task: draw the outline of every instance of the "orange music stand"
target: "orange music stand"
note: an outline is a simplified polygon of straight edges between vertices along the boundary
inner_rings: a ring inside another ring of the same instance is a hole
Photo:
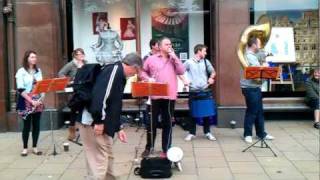
[[[278,77],[279,73],[280,72],[278,67],[252,67],[254,66],[245,68],[245,79],[276,79]]]
[[[32,93],[35,94],[51,92],[60,91],[64,90],[67,85],[69,82],[69,78],[65,77],[64,78],[60,78],[46,79],[39,81],[38,81],[33,89]]]
[[[132,97],[137,97],[156,96],[167,96],[169,95],[168,88],[168,84],[164,83],[152,82],[133,82],[132,85]],[[151,133],[151,137],[154,137],[153,136],[153,127],[152,108],[152,104],[151,102],[150,109],[150,119]],[[151,154],[153,153],[154,144],[153,139],[154,138],[151,138],[151,146],[152,146],[150,150]]]
[[[69,82],[69,78],[54,78],[52,79],[45,79],[37,82],[32,92],[34,94],[46,93],[50,92],[61,91],[66,87]],[[56,146],[54,138],[53,129],[53,124],[52,113],[50,113],[51,129],[51,133],[53,148],[53,152],[50,154],[54,156],[58,154],[56,150]]]
[[[168,84],[164,83],[152,82],[133,82],[132,85],[132,96],[134,97],[138,97],[155,96],[168,96]]]

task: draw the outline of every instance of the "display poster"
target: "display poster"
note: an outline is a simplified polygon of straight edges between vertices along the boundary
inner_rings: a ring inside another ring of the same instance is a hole
[[[99,32],[103,31],[107,28],[108,24],[108,13],[106,12],[93,12],[92,14],[93,34],[99,34]]]
[[[295,54],[294,35],[293,28],[291,27],[273,27],[271,31],[270,39],[269,40],[265,47],[265,51],[272,54],[272,56],[267,56],[267,61],[274,62],[280,62],[287,63],[294,62],[296,61]]]
[[[135,18],[120,18],[120,23],[121,35],[121,39],[124,40],[131,40],[136,39],[136,27]]]
[[[183,61],[188,59],[189,43],[188,17],[188,14],[179,11],[178,9],[174,8],[162,8],[158,9],[153,9],[151,14],[152,18],[152,38],[160,39],[161,38],[165,36],[166,37],[170,38],[173,47],[178,57]]]

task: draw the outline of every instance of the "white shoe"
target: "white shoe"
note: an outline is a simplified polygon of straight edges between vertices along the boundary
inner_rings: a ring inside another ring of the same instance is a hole
[[[253,142],[252,137],[253,136],[246,136],[244,139],[244,141],[248,143],[252,143]]]
[[[276,138],[272,136],[268,134],[267,134],[264,139],[267,140],[274,140]]]
[[[217,139],[210,133],[208,133],[204,135],[209,139],[209,140],[214,141]]]
[[[188,134],[185,138],[184,140],[187,141],[191,141],[194,137],[195,139],[195,135],[191,134]]]

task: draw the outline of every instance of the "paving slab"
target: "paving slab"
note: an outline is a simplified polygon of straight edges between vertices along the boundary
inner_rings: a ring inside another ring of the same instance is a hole
[[[197,132],[197,138],[189,142],[184,141],[184,138],[187,133],[177,126],[173,130],[173,146],[177,146],[183,149],[184,153],[184,158],[182,162],[183,171],[181,172],[174,168],[173,175],[170,179],[179,180],[247,180],[263,180],[267,179],[282,180],[320,180],[319,153],[319,131],[315,130],[309,121],[286,121],[281,120],[266,122],[266,127],[269,133],[277,138],[272,141],[268,141],[268,143],[279,157],[274,157],[270,150],[265,148],[253,148],[245,152],[241,151],[250,144],[245,143],[242,138],[243,129],[219,128],[213,128],[213,133],[216,137],[218,141],[210,141],[205,138],[202,133],[202,127],[198,127]],[[21,133],[12,132],[4,133],[0,133],[0,180],[22,179],[35,180],[50,180],[54,179],[65,180],[75,180],[73,179],[85,180],[86,176],[86,166],[83,148],[71,142],[69,152],[64,152],[62,144],[66,141],[67,129],[54,130],[54,140],[59,154],[55,156],[50,155],[53,151],[51,135],[51,131],[41,131],[39,142],[39,149],[45,153],[41,156],[37,156],[31,153],[31,148],[27,157],[20,157],[21,145]],[[145,130],[134,127],[127,127],[126,131],[129,138],[129,142],[125,144],[121,143],[117,138],[114,141],[114,148],[113,148],[115,159],[114,169],[118,180],[140,180],[141,178],[133,174],[133,169],[139,166],[140,156],[144,149],[146,136]],[[159,154],[161,150],[161,130],[158,130],[155,146],[155,155]],[[134,161],[138,158],[138,162]]]

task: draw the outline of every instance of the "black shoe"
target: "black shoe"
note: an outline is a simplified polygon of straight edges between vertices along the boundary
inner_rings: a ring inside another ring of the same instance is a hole
[[[320,129],[320,122],[315,122],[317,123],[314,123],[313,127],[314,125],[314,128],[319,129]]]
[[[142,158],[148,157],[150,154],[150,150],[146,149],[145,149],[143,153],[141,155]]]

